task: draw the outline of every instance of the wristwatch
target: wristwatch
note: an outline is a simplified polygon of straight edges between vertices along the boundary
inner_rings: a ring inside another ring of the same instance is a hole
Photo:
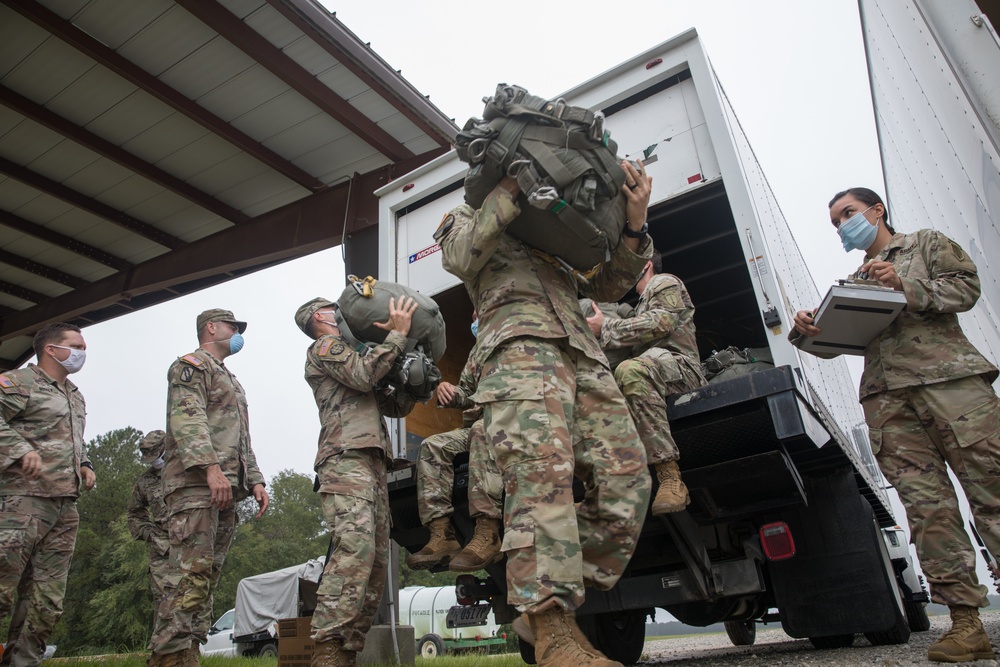
[[[633,238],[642,239],[647,235],[648,231],[648,222],[645,222],[642,226],[638,231],[633,231],[627,224],[623,230],[623,234],[628,237]]]

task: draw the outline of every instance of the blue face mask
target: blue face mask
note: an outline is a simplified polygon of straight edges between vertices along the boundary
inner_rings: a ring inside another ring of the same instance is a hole
[[[853,250],[866,250],[874,243],[878,230],[877,224],[873,225],[862,215],[875,206],[873,205],[864,211],[856,214],[839,225],[837,229],[838,233],[841,238],[844,250],[849,252]]]
[[[235,332],[229,340],[230,354],[235,354],[239,352],[244,346],[244,338],[239,332]]]
[[[470,329],[474,337],[478,338],[479,322],[477,318],[471,325]]]

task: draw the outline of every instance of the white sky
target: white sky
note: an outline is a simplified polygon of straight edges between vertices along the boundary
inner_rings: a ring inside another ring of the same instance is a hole
[[[884,192],[856,0],[797,0],[657,0],[643,3],[565,2],[510,0],[497,4],[450,0],[384,0],[377,2],[326,3],[348,27],[461,126],[468,117],[482,114],[482,97],[491,94],[498,82],[517,83],[537,95],[554,96],[693,26],[698,32],[818,284],[824,286],[854,270],[862,255],[846,256],[828,221],[826,204],[834,192],[859,184]],[[295,326],[291,318],[298,305],[317,295],[337,297],[345,281],[340,249],[327,251],[84,330],[89,349],[87,367],[75,377],[88,401],[87,438],[130,424],[144,431],[164,427],[167,368],[175,358],[196,348],[195,316],[206,308],[225,307],[249,322],[245,349],[226,363],[245,386],[250,403],[251,431],[256,455],[266,478],[286,468],[310,474],[319,426],[315,404],[301,373],[308,340]]]

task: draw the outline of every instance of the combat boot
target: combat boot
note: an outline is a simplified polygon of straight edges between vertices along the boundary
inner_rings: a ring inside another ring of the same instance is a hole
[[[434,518],[427,526],[430,532],[430,538],[428,542],[419,552],[409,555],[406,560],[407,566],[413,570],[419,570],[430,569],[439,565],[447,565],[462,549],[461,545],[455,538],[450,516]]]
[[[480,516],[476,520],[475,532],[472,539],[458,555],[451,559],[449,570],[460,572],[475,572],[502,559],[501,542],[499,533],[500,519]]]
[[[529,616],[525,613],[523,613],[513,620],[512,624],[512,628],[519,638],[529,645],[534,646],[535,644],[535,639],[532,631]]]
[[[341,642],[335,640],[324,642],[315,642],[311,667],[355,667],[356,663],[356,652],[344,649]]]
[[[950,611],[953,627],[937,641],[928,647],[928,660],[936,662],[970,662],[978,660],[996,660],[989,638],[982,625],[977,607],[967,606],[951,606]]]
[[[623,667],[621,663],[610,660],[591,647],[589,651],[582,646],[577,637],[578,633],[582,635],[576,625],[571,613],[557,606],[544,612],[528,615],[531,631],[535,639],[535,658],[539,667]]]
[[[659,487],[653,502],[651,511],[653,515],[661,515],[680,511],[687,507],[690,502],[690,498],[687,487],[681,479],[681,474],[676,460],[659,463],[655,466]]]

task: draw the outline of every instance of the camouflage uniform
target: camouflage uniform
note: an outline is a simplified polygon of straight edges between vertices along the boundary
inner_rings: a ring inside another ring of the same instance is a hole
[[[956,314],[971,309],[980,296],[980,283],[975,265],[958,244],[937,231],[925,229],[911,234],[895,234],[876,259],[891,262],[902,283],[907,305],[898,318],[867,346],[859,396],[869,428],[872,449],[886,478],[897,490],[907,514],[913,541],[935,602],[953,606],[987,606],[986,590],[975,578],[975,551],[965,530],[954,488],[946,472],[949,465],[966,493],[976,525],[989,551],[1000,555],[1000,402],[990,385],[998,376],[997,369],[974,348],[962,331]],[[792,331],[793,343],[803,338]]]
[[[641,295],[632,318],[605,319],[601,332],[601,344],[607,351],[632,347],[631,358],[620,363],[615,370],[615,379],[624,395],[637,428],[650,465],[679,460],[679,452],[672,436],[666,410],[666,397],[690,391],[706,384],[700,365],[700,359],[695,335],[694,306],[682,281],[672,274],[659,274],[651,277]]]
[[[442,247],[444,268],[464,280],[479,313],[480,325],[472,362],[481,369],[477,391],[472,400],[484,406],[484,426],[506,486],[503,549],[507,557],[508,601],[523,611],[538,615],[558,605],[573,611],[583,602],[586,583],[606,590],[616,583],[633,553],[649,501],[651,483],[643,450],[624,400],[600,348],[579,308],[577,281],[504,231],[521,210],[507,192],[497,187],[477,212],[465,204],[448,213],[435,235]],[[598,301],[618,300],[633,286],[652,250],[647,236],[636,255],[622,242],[584,291]],[[572,490],[574,474],[583,481],[586,495],[577,511]]]
[[[224,364],[203,348],[175,360],[168,372],[167,427],[162,475],[164,496],[167,507],[171,578],[176,587],[169,590],[158,610],[151,643],[155,654],[169,654],[188,649],[194,641],[205,643],[211,623],[212,596],[236,528],[236,504],[247,497],[256,485],[265,483],[251,446],[246,395],[240,383]],[[233,489],[233,504],[223,511],[212,507],[206,468],[214,463],[219,465]]]
[[[383,416],[403,417],[412,409],[414,402],[404,397],[397,398],[387,389],[379,385],[406,344],[406,337],[391,330],[383,343],[375,346],[362,357],[339,336],[323,335],[308,348],[304,378],[312,389],[320,415],[321,430],[315,463],[324,514],[333,542],[332,552],[327,561],[317,595],[317,604],[312,623],[312,637],[317,643],[337,641],[348,651],[361,651],[382,595],[387,575],[390,517],[387,490],[387,464],[392,458],[391,443]]]
[[[85,401],[77,388],[68,378],[62,386],[36,365],[30,363],[27,368],[0,374],[0,620],[12,610],[16,590],[19,602],[7,638],[7,649],[0,664],[17,666],[38,664],[43,657],[46,641],[62,612],[65,589],[79,523],[76,501],[82,486],[81,465],[89,463],[83,438],[85,421]],[[36,451],[43,459],[40,477],[28,480],[21,472],[21,456]]]
[[[151,466],[161,456],[165,435],[164,431],[156,430],[146,435],[139,449],[143,452],[142,462],[150,466],[137,480],[134,486],[127,510],[127,522],[130,533],[134,539],[147,542],[149,546],[149,562],[150,588],[153,599],[153,609],[156,610],[164,597],[165,590],[171,586],[168,582],[171,573],[169,559],[169,537],[167,531],[167,507],[163,497],[161,469]]]

